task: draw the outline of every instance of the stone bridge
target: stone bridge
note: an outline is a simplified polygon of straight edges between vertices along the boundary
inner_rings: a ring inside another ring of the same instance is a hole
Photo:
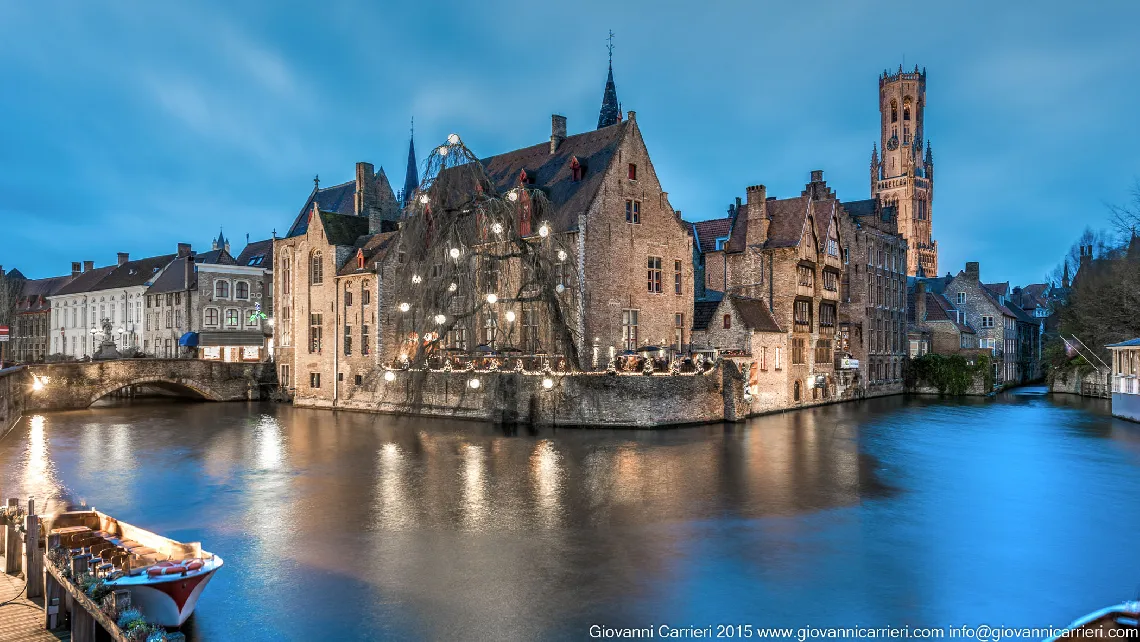
[[[123,389],[138,386],[157,387],[189,397],[214,401],[256,400],[266,398],[275,384],[275,369],[272,363],[232,363],[191,359],[124,359],[118,360],[31,365],[25,369],[30,391],[27,395],[26,410],[61,410],[86,408],[99,399]]]

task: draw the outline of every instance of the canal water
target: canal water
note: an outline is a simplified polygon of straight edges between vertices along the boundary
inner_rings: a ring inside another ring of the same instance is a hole
[[[571,430],[505,431],[485,424],[296,409],[274,404],[142,403],[28,417],[0,443],[0,494],[48,501],[51,507],[80,502],[178,540],[197,541],[226,560],[185,629],[191,640],[497,639],[502,640],[586,639],[592,623],[613,627],[751,625],[764,627],[1062,625],[1095,608],[1135,597],[1140,580],[1140,426],[1111,418],[1106,403],[1027,390],[984,401],[951,402],[896,397],[781,414],[735,424],[656,431]]]

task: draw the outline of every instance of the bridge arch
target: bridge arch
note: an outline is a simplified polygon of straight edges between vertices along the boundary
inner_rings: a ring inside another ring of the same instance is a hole
[[[209,401],[220,401],[224,398],[215,392],[205,383],[190,378],[176,378],[156,376],[142,376],[123,380],[116,380],[97,389],[87,400],[87,406],[119,390],[133,386],[149,385],[179,392],[190,392],[194,397]]]

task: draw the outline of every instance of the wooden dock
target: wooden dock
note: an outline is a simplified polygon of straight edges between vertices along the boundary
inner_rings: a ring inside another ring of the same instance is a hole
[[[23,576],[16,576],[0,573],[0,603],[7,603],[0,607],[0,640],[7,642],[54,642],[58,640],[71,640],[69,632],[51,632],[44,629],[45,616],[42,597],[30,600],[23,594],[24,582]]]

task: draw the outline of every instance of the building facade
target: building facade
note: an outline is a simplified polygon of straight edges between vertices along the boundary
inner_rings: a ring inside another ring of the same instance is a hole
[[[46,360],[51,353],[51,322],[52,318],[49,297],[54,295],[72,279],[69,275],[42,279],[23,280],[16,302],[10,340],[12,359],[22,362],[38,362]]]

